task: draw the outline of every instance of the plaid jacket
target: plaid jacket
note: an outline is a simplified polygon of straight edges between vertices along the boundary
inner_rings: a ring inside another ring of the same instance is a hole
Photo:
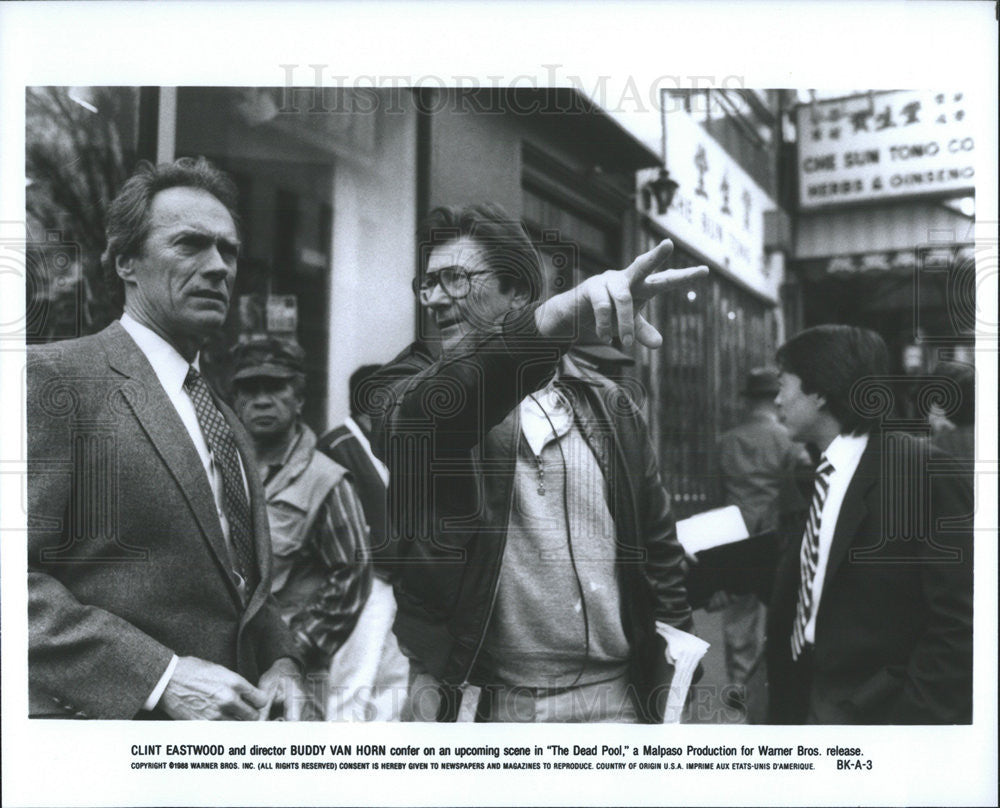
[[[274,559],[273,564],[272,592],[293,632],[310,668],[323,668],[351,633],[370,592],[372,574],[367,541],[368,531],[361,503],[343,468],[316,450],[316,436],[307,426],[301,424],[299,434],[285,461],[266,481],[265,490]]]

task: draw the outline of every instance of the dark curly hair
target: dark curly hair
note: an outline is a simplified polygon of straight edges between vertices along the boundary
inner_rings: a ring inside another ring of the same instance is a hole
[[[417,231],[421,259],[420,264],[423,271],[432,248],[467,235],[483,248],[488,266],[499,276],[501,291],[506,292],[511,286],[527,292],[530,303],[538,300],[542,293],[543,278],[540,257],[530,241],[524,225],[498,205],[491,203],[482,203],[461,208],[451,207],[434,208],[425,218]]]

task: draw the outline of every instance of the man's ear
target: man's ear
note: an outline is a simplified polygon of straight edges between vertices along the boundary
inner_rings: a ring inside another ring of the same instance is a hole
[[[513,308],[522,308],[530,303],[530,295],[528,287],[525,285],[517,284],[512,287],[514,292],[511,300]]]
[[[115,266],[117,275],[124,281],[128,281],[132,279],[134,275],[134,259],[131,257],[124,257],[118,254],[115,259]]]

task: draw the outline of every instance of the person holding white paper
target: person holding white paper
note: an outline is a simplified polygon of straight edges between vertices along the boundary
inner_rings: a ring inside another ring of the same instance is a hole
[[[799,462],[808,458],[804,448],[791,440],[785,427],[779,420],[774,399],[778,391],[778,372],[775,368],[761,367],[749,371],[742,394],[746,403],[746,417],[742,422],[722,435],[718,442],[720,476],[726,502],[738,506],[750,535],[755,536],[777,530],[782,514],[798,509],[798,496],[794,483],[794,473]],[[728,685],[723,697],[728,706],[743,710],[746,706],[746,685],[762,660],[764,648],[766,609],[755,593],[733,594],[722,593],[714,602],[722,608],[724,649]]]

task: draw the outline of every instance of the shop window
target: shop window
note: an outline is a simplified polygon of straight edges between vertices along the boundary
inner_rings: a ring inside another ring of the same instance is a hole
[[[574,171],[532,145],[526,143],[523,148],[522,201],[523,220],[542,258],[546,296],[570,289],[589,276],[620,265],[623,211],[628,204],[628,196],[611,193],[593,178]],[[608,377],[623,381],[634,374],[634,358],[612,346],[577,343],[574,355]],[[635,398],[649,400],[646,396],[636,394]]]
[[[274,239],[272,260],[276,284],[281,287],[283,278],[294,269],[296,236],[299,214],[297,207],[298,201],[295,193],[282,189],[278,189],[275,196],[273,212],[274,218]]]
[[[570,244],[575,255],[574,268],[577,280],[618,264],[621,258],[621,238],[623,213],[629,202],[628,197],[610,190],[594,178],[574,170],[533,144],[525,143],[522,148],[523,170],[521,181],[522,189],[522,218],[544,254],[558,241],[557,249]]]

